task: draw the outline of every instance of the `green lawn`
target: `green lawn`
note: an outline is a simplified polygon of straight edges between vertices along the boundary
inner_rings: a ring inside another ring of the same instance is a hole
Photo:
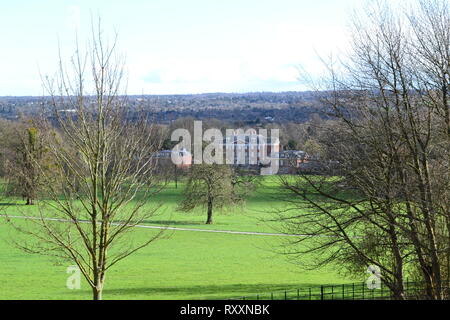
[[[287,261],[285,256],[275,253],[276,249],[282,242],[283,237],[277,237],[182,231],[167,231],[165,237],[157,241],[126,259],[109,271],[104,292],[104,299],[206,299],[229,298],[281,290],[302,288],[322,284],[337,284],[351,281],[340,276],[332,266],[320,270],[306,271]],[[24,253],[11,244],[11,240],[15,238],[15,230],[1,222],[0,227],[0,299],[91,299],[91,293],[86,283],[82,283],[81,290],[70,290],[66,288],[66,269],[70,264],[56,264],[51,258]],[[181,197],[182,184],[177,189],[171,184],[162,192],[154,199],[164,205],[159,214],[145,223],[155,225],[171,225],[186,228],[199,228],[223,230],[273,232],[273,225],[265,220],[272,216],[271,210],[284,205],[273,198],[279,191],[272,177],[252,195],[244,207],[225,210],[215,214],[215,225],[204,225],[205,215],[200,209],[190,213],[177,212],[175,208]],[[23,206],[4,206],[10,215],[34,214],[36,209]],[[156,231],[145,229],[136,229],[134,237],[140,240],[150,236]]]

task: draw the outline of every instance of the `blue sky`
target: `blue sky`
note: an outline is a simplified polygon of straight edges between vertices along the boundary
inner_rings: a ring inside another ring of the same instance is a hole
[[[16,0],[0,2],[0,36],[2,45],[0,64],[0,95],[42,95],[42,88],[39,73],[51,75],[57,67],[58,39],[61,45],[63,57],[70,57],[74,50],[75,34],[82,40],[89,38],[91,15],[101,15],[106,34],[117,30],[119,34],[118,48],[126,57],[129,94],[148,94],[303,90],[304,86],[297,80],[298,74],[296,67],[300,65],[313,74],[320,73],[321,65],[317,57],[317,52],[325,55],[333,50],[345,48],[346,34],[346,21],[351,10],[359,0],[153,0],[106,1],[102,0],[46,0],[34,1]]]

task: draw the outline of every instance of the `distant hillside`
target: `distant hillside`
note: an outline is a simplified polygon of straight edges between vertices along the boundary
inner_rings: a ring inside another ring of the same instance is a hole
[[[320,102],[319,96],[325,93],[303,92],[282,92],[278,93],[268,92],[256,92],[252,93],[217,93],[182,95],[156,95],[128,96],[130,109],[142,108],[159,122],[167,123],[181,117],[192,117],[198,119],[204,119],[215,118],[225,121],[251,123],[284,122],[303,122],[308,120],[311,114],[317,113],[322,117],[326,117],[327,110]],[[0,117],[11,119],[16,119],[19,114],[32,115],[44,110],[49,101],[49,97],[0,97]]]

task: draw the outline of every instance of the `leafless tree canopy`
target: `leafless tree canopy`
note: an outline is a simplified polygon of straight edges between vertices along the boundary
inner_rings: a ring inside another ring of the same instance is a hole
[[[332,94],[324,102],[334,110],[338,122],[323,128],[322,146],[326,149],[321,168],[328,168],[327,172],[335,177],[302,175],[295,179],[282,178],[282,184],[288,192],[291,210],[279,214],[286,223],[286,231],[313,235],[294,242],[290,252],[296,258],[298,254],[315,253],[315,266],[337,260],[352,273],[365,273],[368,265],[376,265],[381,269],[383,281],[398,299],[405,299],[403,284],[405,277],[416,277],[425,283],[425,295],[432,300],[448,297],[448,287],[450,250],[449,165],[450,137],[449,98],[450,68],[450,18],[448,1],[422,0],[413,7],[401,10],[392,8],[382,1],[367,7],[365,13],[353,16],[351,50],[347,56],[327,63],[329,76],[318,89],[330,90]]]
[[[39,215],[30,227],[25,227],[21,224],[14,224],[18,229],[37,238],[39,241],[21,245],[26,251],[51,255],[74,262],[80,269],[93,291],[93,299],[101,299],[106,273],[111,267],[134,252],[146,246],[160,235],[150,235],[139,242],[132,236],[133,227],[152,215],[158,207],[149,203],[152,195],[158,188],[153,173],[155,165],[152,155],[160,147],[160,137],[150,120],[144,117],[130,119],[124,89],[123,61],[117,54],[115,38],[110,44],[104,38],[100,26],[92,30],[92,39],[85,52],[77,46],[77,50],[67,65],[61,59],[57,76],[53,79],[45,78],[45,87],[52,98],[50,120],[40,120],[40,131],[45,133],[49,151],[56,165],[51,175],[46,172],[39,163],[35,163],[43,177],[47,199],[39,202]]]

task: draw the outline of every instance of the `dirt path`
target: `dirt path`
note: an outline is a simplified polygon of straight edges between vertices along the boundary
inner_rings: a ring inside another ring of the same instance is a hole
[[[213,230],[209,229],[189,228],[185,228],[165,226],[145,225],[141,224],[139,225],[135,225],[134,227],[138,228],[166,230],[183,231],[199,232],[220,233],[231,234],[246,235],[269,236],[297,237],[301,236],[306,237],[309,235],[293,234],[272,233],[258,232],[235,231],[227,230]],[[24,216],[6,215],[2,214],[1,216],[7,218],[20,219],[39,220],[42,218],[29,216]],[[68,222],[72,222],[70,220],[53,218],[43,218],[49,221]],[[80,222],[85,223],[90,223],[86,220],[80,220]],[[119,225],[119,223],[111,223],[114,225]]]

